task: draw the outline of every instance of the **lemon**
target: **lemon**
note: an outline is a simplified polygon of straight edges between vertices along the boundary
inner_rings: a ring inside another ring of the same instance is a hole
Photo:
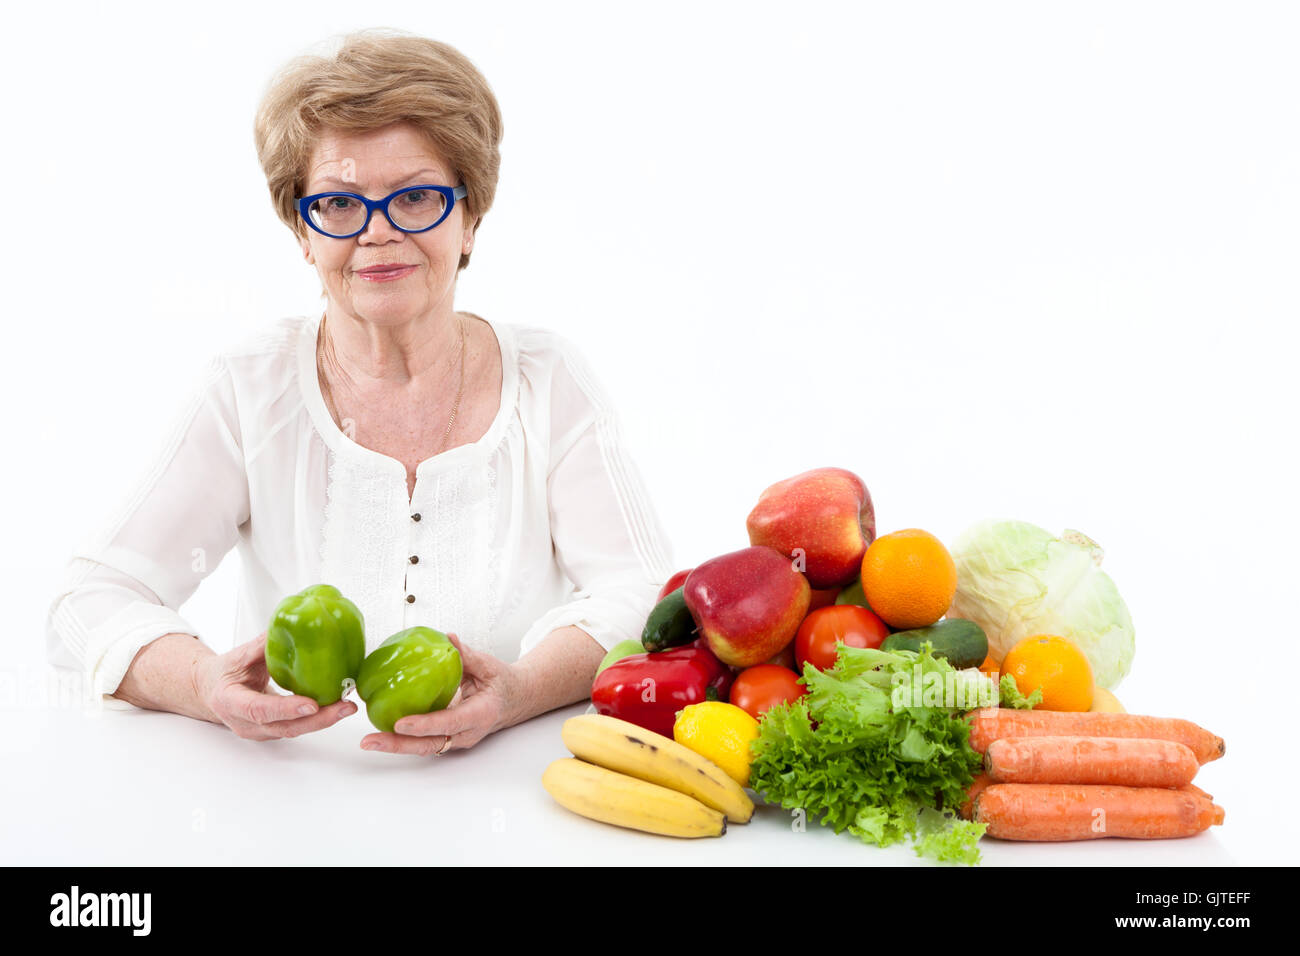
[[[1124,713],[1125,709],[1113,693],[1101,687],[1094,687],[1092,705],[1090,709],[1094,712],[1101,712]]]
[[[678,713],[673,728],[673,736],[676,741],[716,764],[739,784],[744,787],[749,783],[751,761],[750,743],[759,736],[759,722],[739,707],[728,703],[709,701],[687,706]]]

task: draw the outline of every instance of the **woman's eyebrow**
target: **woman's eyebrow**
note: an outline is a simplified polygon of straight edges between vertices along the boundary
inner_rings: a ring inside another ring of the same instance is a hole
[[[395,183],[405,183],[429,174],[441,178],[442,174],[439,170],[431,169],[423,169],[396,180]],[[322,177],[320,181],[323,184],[329,183],[348,187],[350,191],[357,191],[358,182],[341,179],[336,177]],[[386,191],[390,192],[400,187],[392,184]]]

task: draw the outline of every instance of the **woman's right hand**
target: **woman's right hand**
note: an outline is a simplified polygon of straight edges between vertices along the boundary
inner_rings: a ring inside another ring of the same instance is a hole
[[[265,661],[266,633],[221,655],[210,654],[196,662],[194,676],[195,689],[201,701],[217,722],[225,724],[239,737],[254,740],[266,740],[296,736],[323,729],[356,712],[357,704],[345,699],[321,708],[312,698],[299,695],[285,695],[267,690],[270,680]]]

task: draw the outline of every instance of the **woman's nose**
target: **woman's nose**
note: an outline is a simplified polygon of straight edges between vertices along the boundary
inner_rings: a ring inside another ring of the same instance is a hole
[[[381,211],[377,210],[372,213],[365,230],[356,237],[359,242],[369,242],[373,243],[390,241],[395,238],[400,239],[406,234],[394,226]]]

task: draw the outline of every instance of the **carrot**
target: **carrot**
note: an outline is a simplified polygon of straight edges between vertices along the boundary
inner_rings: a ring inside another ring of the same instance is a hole
[[[1177,788],[1185,792],[1192,793],[1202,797],[1213,802],[1213,796],[1193,783],[1189,783]]]
[[[975,797],[994,781],[985,772],[976,775],[972,784],[967,791],[967,799],[958,812],[962,819],[968,820],[972,819],[973,805]]]
[[[1174,789],[1065,784],[1026,784],[1002,783],[990,785],[975,798],[973,820],[987,825],[986,834],[997,838],[1024,841],[1069,841],[1113,837],[1139,839],[1177,838],[1191,836],[1224,821],[1224,809],[1199,796]]]
[[[993,740],[1014,737],[1039,736],[1079,736],[1139,738],[1172,740],[1190,747],[1200,764],[1222,757],[1226,751],[1223,739],[1187,720],[1146,716],[1124,713],[1092,712],[1071,712],[986,708],[974,712],[971,723],[970,746],[978,752],[984,752]]]
[[[1179,787],[1191,782],[1200,766],[1189,747],[1175,741],[1137,738],[1054,736],[1004,738],[992,741],[985,752],[985,767],[993,781],[1007,783],[1046,783],[1105,784],[1135,787]]]

